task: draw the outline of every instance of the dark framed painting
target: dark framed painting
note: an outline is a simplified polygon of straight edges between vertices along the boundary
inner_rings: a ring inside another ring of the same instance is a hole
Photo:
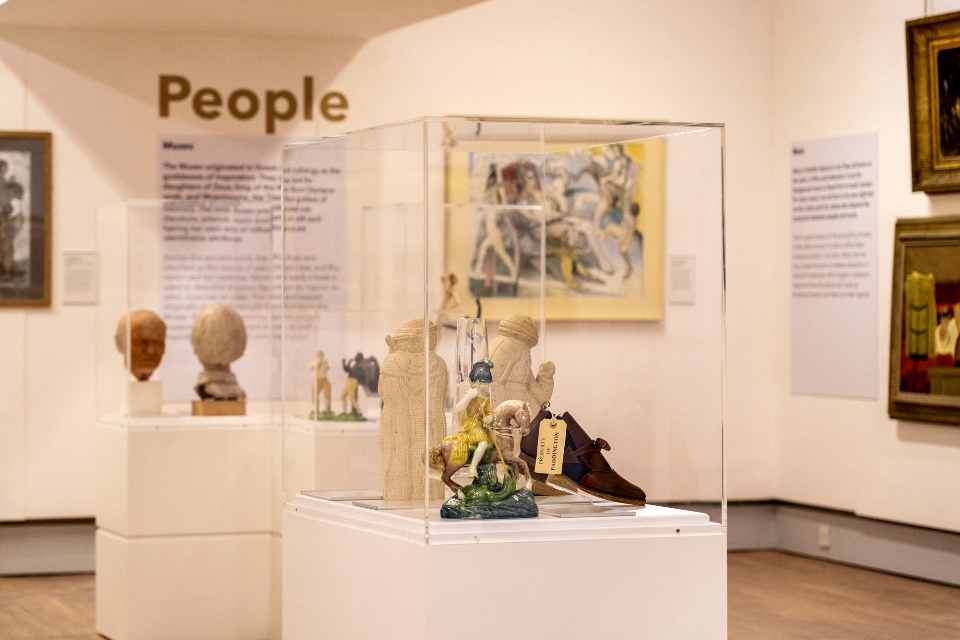
[[[913,191],[942,192],[960,191],[960,11],[906,22],[908,86],[910,109],[912,170]]]
[[[960,425],[960,298],[960,216],[900,219],[896,222],[893,267],[889,393],[888,412],[891,418]]]
[[[52,222],[51,199],[51,134],[47,132],[0,132],[0,306],[48,306],[51,300]]]

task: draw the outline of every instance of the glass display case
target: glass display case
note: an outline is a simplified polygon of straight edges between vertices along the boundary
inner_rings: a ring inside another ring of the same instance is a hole
[[[407,531],[419,530],[427,543],[476,534],[476,518],[491,532],[523,518],[525,530],[560,531],[562,522],[602,519],[619,527],[663,526],[700,510],[724,523],[724,131],[721,125],[599,121],[449,117],[420,119],[283,147],[282,298],[280,360],[285,496],[328,502],[339,513],[377,513]]]
[[[98,425],[93,434],[96,450],[96,514],[97,632],[106,637],[212,637],[211,621],[230,620],[232,637],[268,638],[278,613],[279,592],[271,593],[271,577],[279,568],[276,509],[279,486],[279,431],[272,419],[275,362],[271,299],[273,254],[270,212],[252,213],[244,203],[227,201],[212,203],[131,200],[100,207],[96,215],[101,288],[96,320]],[[252,225],[240,220],[266,216],[266,224]],[[168,606],[184,614],[170,617]]]
[[[257,214],[245,210],[246,203],[219,200],[215,203],[129,200],[100,207],[96,217],[101,276],[100,299],[97,315],[98,411],[101,416],[137,417],[269,414],[271,398],[275,398],[272,313],[273,258],[270,214],[258,231],[253,224],[240,222]]]

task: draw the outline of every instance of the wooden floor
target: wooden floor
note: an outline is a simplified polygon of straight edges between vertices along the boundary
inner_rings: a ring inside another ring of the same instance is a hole
[[[830,640],[834,639],[905,640],[960,640],[960,589],[863,570],[775,552],[745,552],[729,554],[729,640]],[[94,630],[94,579],[92,575],[0,578],[0,640],[94,640],[99,637]]]
[[[744,552],[728,554],[728,627],[730,640],[831,640],[835,639],[906,640],[960,640],[960,589],[776,552]]]
[[[95,632],[94,609],[94,576],[84,575],[29,577],[0,577],[0,640],[94,640],[100,638]]]

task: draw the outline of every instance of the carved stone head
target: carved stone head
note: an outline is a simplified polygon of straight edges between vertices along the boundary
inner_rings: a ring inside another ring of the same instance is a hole
[[[165,350],[166,325],[158,315],[148,310],[137,310],[119,319],[115,334],[115,343],[119,352],[124,355],[125,364],[137,380],[147,381],[160,363]],[[127,353],[128,341],[128,325],[129,327],[129,354]]]
[[[205,367],[218,366],[226,366],[243,356],[246,345],[246,332],[243,320],[239,313],[230,306],[222,304],[212,304],[204,308],[196,317],[192,331],[191,340],[194,351],[200,361]]]

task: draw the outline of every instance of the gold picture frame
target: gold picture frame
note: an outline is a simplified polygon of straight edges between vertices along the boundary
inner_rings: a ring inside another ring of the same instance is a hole
[[[0,306],[49,306],[51,301],[52,228],[51,189],[51,134],[47,132],[9,131],[0,133]]]
[[[960,425],[960,340],[960,216],[898,219],[895,229],[891,321],[888,410],[890,418]]]
[[[661,320],[664,314],[665,139],[649,139],[591,147],[573,144],[551,144],[543,154],[534,145],[529,152],[506,153],[474,144],[469,153],[449,154],[446,169],[446,268],[464,282],[470,299],[479,298],[484,317],[499,320],[516,311],[551,320]],[[540,309],[539,286],[542,280],[546,295],[544,308]]]
[[[960,191],[960,12],[954,12],[906,22],[908,85],[911,136],[912,190],[934,193]]]

